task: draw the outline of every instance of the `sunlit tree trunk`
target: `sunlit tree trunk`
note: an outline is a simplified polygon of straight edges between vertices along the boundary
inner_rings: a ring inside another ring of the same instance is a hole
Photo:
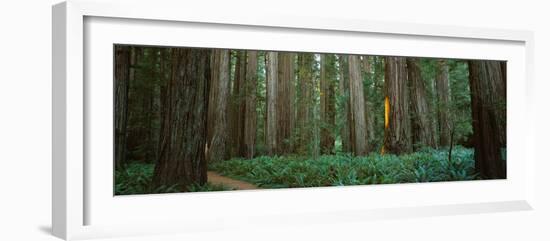
[[[366,155],[368,151],[367,134],[366,126],[365,113],[363,81],[360,62],[359,57],[351,54],[348,58],[349,64],[350,86],[350,101],[353,123],[354,127],[352,133],[354,142],[352,143],[355,155],[359,156]]]
[[[342,150],[344,152],[352,152],[351,146],[350,133],[350,129],[351,117],[350,113],[349,92],[349,70],[346,57],[343,55],[338,55],[339,73],[339,93],[341,101],[339,103],[342,105],[339,107],[340,111],[340,117],[342,120],[342,126],[340,132],[341,132]]]
[[[447,61],[443,59],[439,59],[441,60],[437,60],[436,73],[436,89],[438,104],[438,122],[439,142],[440,146],[449,146],[450,142],[451,125],[450,112],[450,97],[449,76],[448,78],[449,73]]]
[[[250,159],[254,157],[254,153],[256,141],[256,120],[257,116],[256,111],[256,105],[257,71],[257,51],[248,51],[247,70],[245,87],[246,103],[245,107],[244,134],[244,144],[245,150],[243,156]]]
[[[131,62],[131,47],[127,46],[115,46],[115,64],[116,62],[115,71],[115,148],[115,164],[116,168],[121,168],[126,162],[127,120],[128,122],[128,97]]]
[[[273,155],[277,153],[277,110],[276,106],[277,102],[278,80],[278,56],[277,52],[268,52],[266,56],[266,60],[267,62],[266,66],[267,96],[267,123],[266,142],[269,155]]]
[[[416,58],[407,58],[407,63],[408,79],[409,83],[411,100],[410,100],[412,127],[412,134],[413,148],[428,146],[435,148],[437,147],[436,135],[433,132],[433,123],[430,116],[431,116],[432,111],[426,96],[426,89],[424,81],[422,77],[419,60]]]
[[[503,71],[505,63],[497,61],[473,60],[468,61],[470,86],[471,96],[474,143],[475,150],[474,154],[476,171],[480,173],[483,178],[497,179],[506,178],[506,162],[504,155],[506,144],[506,77]]]
[[[211,144],[208,155],[208,162],[226,160],[228,157],[229,152],[228,119],[229,95],[230,83],[230,71],[229,67],[230,61],[230,50],[220,50],[219,59],[219,76],[216,91],[218,95],[216,98],[214,130]]]
[[[189,185],[194,183],[203,184],[207,182],[207,166],[205,158],[206,130],[210,74],[210,50],[202,49],[173,49],[171,58],[172,66],[172,76],[166,87],[166,103],[163,113],[164,128],[160,136],[160,148],[158,160],[154,170],[153,183],[156,187],[178,184],[184,189]]]
[[[385,57],[385,103],[386,115],[384,137],[384,146],[383,152],[388,153],[399,154],[408,153],[412,151],[410,118],[409,113],[409,96],[407,84],[407,75],[406,58],[402,57]]]

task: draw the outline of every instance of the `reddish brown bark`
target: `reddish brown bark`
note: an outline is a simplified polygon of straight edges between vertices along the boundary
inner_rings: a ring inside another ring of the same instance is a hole
[[[410,118],[409,113],[409,96],[407,84],[407,79],[406,58],[402,57],[385,57],[385,98],[387,98],[387,126],[385,126],[384,137],[384,152],[387,153],[399,154],[408,153],[412,151]]]
[[[190,49],[182,48],[172,50],[172,76],[166,87],[165,102],[162,119],[164,127],[160,136],[160,143],[159,158],[154,171],[153,183],[156,187],[165,186],[179,185],[185,190],[187,186],[194,183],[203,184],[207,182],[207,166],[205,158],[205,149],[207,129],[206,125],[207,119],[210,73],[210,50],[202,49]]]
[[[506,77],[502,69],[502,65],[506,62],[477,60],[468,61],[470,86],[471,96],[474,145],[475,150],[474,154],[476,171],[481,174],[482,177],[492,179],[499,179],[506,178],[506,160],[504,156],[506,145]]]

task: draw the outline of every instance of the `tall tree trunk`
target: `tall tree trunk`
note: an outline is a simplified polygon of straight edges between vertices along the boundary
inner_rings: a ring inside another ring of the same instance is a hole
[[[372,103],[369,99],[369,94],[374,90],[372,85],[364,87],[365,114],[367,133],[367,143],[369,144],[368,151],[371,151],[373,148],[373,144],[375,141],[375,126],[374,128],[375,119],[373,113],[374,113]],[[363,76],[367,76],[370,78],[372,75],[372,65],[370,61],[370,56],[362,56],[362,64]]]
[[[268,52],[266,56],[267,60],[266,70],[267,80],[267,121],[267,132],[266,138],[268,153],[269,155],[273,155],[277,153],[277,110],[276,106],[277,102],[278,82],[278,56],[277,52]]]
[[[232,92],[232,96],[230,116],[231,122],[230,134],[232,146],[232,151],[231,149],[232,156],[243,156],[244,150],[244,123],[245,103],[244,90],[246,75],[246,50],[237,50],[237,57],[235,67],[234,78]]]
[[[161,141],[160,143],[162,133],[164,133],[165,123],[164,119],[167,115],[166,112],[169,105],[167,95],[167,88],[168,84],[172,77],[171,66],[171,60],[172,48],[161,49],[160,74],[161,72],[159,99],[159,110],[158,117],[160,126],[159,131],[157,134],[157,140],[156,157],[158,161],[160,155],[161,145]]]
[[[290,62],[290,68],[289,70],[290,74],[289,91],[290,107],[288,111],[290,112],[290,137],[291,139],[289,148],[289,152],[293,152],[295,150],[296,138],[296,111],[297,102],[296,93],[296,53],[289,53],[290,57],[289,56]]]
[[[207,136],[207,149],[210,149],[212,144],[212,139],[214,134],[214,130],[216,121],[216,116],[218,92],[219,80],[220,64],[220,55],[222,50],[218,49],[213,49],[210,59],[211,73],[211,78],[208,102],[209,109],[208,110]]]
[[[293,111],[293,107],[291,96],[291,85],[293,85],[294,68],[293,53],[278,53],[278,72],[277,95],[277,103],[276,107],[277,111],[277,133],[278,153],[282,154],[291,153],[291,137],[292,131],[291,126]]]
[[[409,113],[409,106],[407,78],[406,58],[402,57],[386,57],[385,66],[385,95],[386,121],[384,135],[384,147],[383,152],[398,154],[408,153],[412,151],[410,118]]]
[[[351,146],[350,133],[350,128],[351,121],[349,96],[349,70],[346,59],[345,55],[338,55],[339,69],[339,93],[342,99],[341,104],[343,105],[338,108],[341,110],[341,119],[343,119],[343,125],[340,132],[341,132],[342,150],[344,152],[352,152]]]
[[[115,124],[115,164],[116,168],[121,168],[126,162],[127,121],[128,121],[128,97],[131,61],[131,47],[125,46],[115,46]]]
[[[333,153],[334,143],[334,138],[332,134],[332,131],[335,125],[335,119],[334,115],[335,109],[334,81],[335,77],[334,68],[335,60],[334,55],[326,54],[321,54],[320,65],[320,107],[321,129],[320,143],[321,145],[320,149],[323,154],[329,154]]]
[[[449,73],[447,61],[443,59],[439,59],[441,60],[437,60],[436,75],[436,88],[438,104],[438,120],[439,142],[440,146],[449,146],[450,142],[451,123],[450,114],[450,97],[449,76],[448,78]]]
[[[208,155],[208,162],[226,160],[229,155],[228,116],[227,117],[229,107],[228,103],[230,86],[230,71],[229,67],[230,61],[230,50],[220,50],[219,61],[219,77],[216,90],[218,96],[216,97],[214,130],[212,139],[212,143]]]
[[[203,184],[207,182],[207,164],[205,160],[206,129],[210,75],[210,50],[202,49],[179,48],[172,50],[172,76],[166,87],[166,103],[163,120],[164,124],[163,131],[160,135],[160,148],[158,161],[154,171],[153,182],[156,187],[178,184],[184,189],[189,185],[194,183]]]
[[[313,54],[307,53],[302,53],[298,55],[299,74],[298,72],[298,102],[297,123],[299,134],[298,141],[296,145],[296,153],[303,154],[307,153],[308,145],[311,141],[312,136],[310,123],[312,114],[313,102],[312,94],[313,90],[313,69],[314,59]]]
[[[503,73],[502,68],[502,62],[495,61],[475,60],[468,61],[471,96],[474,143],[475,150],[474,154],[476,171],[480,173],[484,178],[497,179],[506,178],[506,161],[503,156],[503,152],[506,147],[506,77]]]
[[[244,147],[245,145],[244,157],[249,159],[254,157],[255,144],[256,138],[256,108],[257,64],[257,51],[248,51],[247,70],[245,87],[246,103],[245,107],[244,130]]]
[[[429,146],[437,149],[436,135],[433,132],[433,125],[430,116],[432,112],[428,103],[426,95],[426,89],[424,81],[422,77],[419,60],[416,58],[407,58],[407,66],[410,94],[412,134],[413,148],[424,146]]]
[[[364,94],[363,83],[363,79],[361,71],[361,67],[359,57],[354,55],[349,55],[348,58],[349,64],[350,86],[350,102],[353,122],[354,128],[353,127],[354,132],[352,133],[354,142],[352,143],[355,155],[359,156],[366,155],[368,151],[367,135],[365,115]]]

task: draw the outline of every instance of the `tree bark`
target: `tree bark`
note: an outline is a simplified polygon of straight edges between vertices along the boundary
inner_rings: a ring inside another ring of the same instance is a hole
[[[128,118],[128,98],[131,58],[131,47],[125,46],[115,46],[115,134],[115,167],[120,168],[125,165],[126,161],[127,124]]]
[[[246,101],[245,109],[244,128],[244,144],[245,150],[243,154],[244,157],[249,159],[254,157],[255,144],[256,138],[256,105],[257,71],[257,51],[248,51],[247,69],[245,89]]]
[[[216,109],[218,94],[218,88],[220,65],[220,55],[222,50],[218,49],[213,49],[210,59],[211,73],[211,78],[208,102],[209,109],[208,110],[207,136],[207,147],[209,150],[212,145],[212,139],[214,134],[214,130],[216,121],[216,113],[217,107]]]
[[[363,79],[361,71],[361,67],[359,57],[354,55],[349,55],[348,58],[349,64],[350,86],[350,101],[353,123],[353,133],[352,133],[354,142],[352,143],[354,147],[354,151],[355,155],[360,156],[366,155],[368,151],[367,132],[366,127],[364,98]]]
[[[212,143],[208,155],[208,162],[226,160],[229,156],[228,116],[227,117],[229,105],[228,106],[230,83],[230,71],[229,67],[230,61],[230,50],[220,50],[219,58],[219,76],[216,91],[218,95],[216,98],[214,130],[212,139]]]
[[[205,149],[207,129],[206,125],[207,119],[210,75],[210,50],[204,49],[180,48],[172,50],[172,77],[167,85],[165,94],[166,102],[163,121],[164,128],[160,136],[160,146],[159,157],[154,171],[153,182],[156,187],[179,184],[185,192],[187,186],[194,183],[205,184],[207,180],[207,164],[205,160]]]
[[[278,72],[277,95],[277,103],[276,107],[277,111],[277,132],[278,154],[286,154],[291,152],[291,139],[292,131],[291,127],[293,115],[293,110],[294,106],[291,97],[291,93],[294,77],[294,68],[293,53],[278,53]]]
[[[334,66],[335,64],[335,56],[330,54],[321,54],[320,67],[321,65],[320,74],[320,105],[321,129],[321,147],[320,149],[322,154],[332,154],[334,147],[334,138],[332,131],[335,126],[335,95],[334,84],[336,77]]]
[[[506,161],[503,155],[506,145],[506,77],[503,71],[502,62],[496,61],[472,60],[468,62],[472,109],[472,120],[475,152],[474,153],[476,171],[484,178],[495,179],[501,179],[506,178]]]
[[[424,146],[427,146],[437,148],[436,136],[433,132],[433,123],[431,120],[430,116],[432,112],[427,100],[425,83],[422,77],[419,60],[416,58],[407,58],[406,63],[407,61],[408,80],[409,84],[411,101],[410,100],[411,114],[412,134],[413,148]]]
[[[438,104],[438,122],[439,142],[440,146],[449,146],[450,142],[451,123],[450,114],[450,92],[449,81],[448,77],[449,73],[447,62],[446,60],[441,59],[437,60],[436,75],[436,88]]]
[[[311,141],[312,135],[311,131],[312,129],[309,125],[311,120],[313,104],[312,92],[313,90],[313,67],[314,61],[313,54],[307,53],[302,53],[298,55],[299,72],[298,73],[298,101],[297,124],[299,133],[298,136],[298,141],[296,145],[296,153],[303,154],[307,153],[308,145]]]
[[[373,149],[373,143],[375,143],[375,126],[374,128],[375,119],[373,113],[374,113],[372,103],[369,99],[369,94],[374,90],[372,85],[364,86],[365,117],[367,132],[367,142],[369,146],[367,148],[369,152]],[[372,77],[372,65],[370,61],[370,56],[362,56],[362,66],[363,76]]]
[[[399,154],[408,153],[412,151],[410,118],[409,113],[409,105],[407,79],[406,58],[402,57],[386,57],[385,62],[385,97],[386,121],[384,135],[384,147],[383,152],[388,153]]]
[[[342,99],[341,104],[343,105],[339,108],[341,111],[341,119],[343,119],[343,124],[341,130],[342,152],[352,152],[350,136],[350,131],[351,117],[350,113],[349,90],[349,70],[346,59],[345,55],[338,55],[339,69],[339,93]]]
[[[237,50],[237,57],[235,67],[232,95],[232,102],[230,114],[231,120],[230,136],[232,145],[231,156],[244,156],[244,131],[245,105],[246,104],[244,90],[245,83],[246,77],[246,69],[247,65],[246,60],[246,54],[247,54],[245,50]]]
[[[267,80],[267,121],[267,129],[266,138],[268,155],[272,156],[277,153],[277,110],[276,106],[277,102],[278,82],[278,56],[277,52],[268,52],[266,56],[267,60],[266,70]]]

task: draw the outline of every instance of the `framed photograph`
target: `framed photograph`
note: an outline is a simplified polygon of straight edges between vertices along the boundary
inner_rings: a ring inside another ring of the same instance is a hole
[[[79,239],[147,234],[196,232],[251,225],[261,226],[344,221],[527,210],[532,209],[535,158],[528,95],[531,83],[533,38],[532,32],[400,23],[262,15],[238,16],[211,16],[206,9],[194,9],[176,1],[157,1],[149,3],[105,2],[73,0],[55,5],[53,11],[53,233],[62,239]]]

